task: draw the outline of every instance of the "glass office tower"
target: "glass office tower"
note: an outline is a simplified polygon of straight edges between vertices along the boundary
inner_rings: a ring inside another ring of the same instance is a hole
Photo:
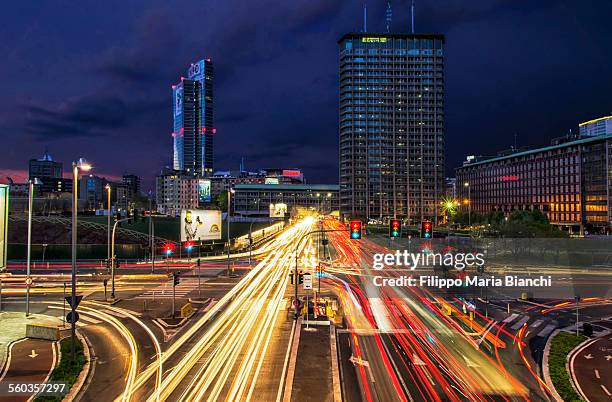
[[[213,66],[210,59],[198,61],[190,66],[187,73],[187,78],[182,77],[178,84],[173,86],[174,116],[173,145],[174,156],[173,165],[174,169],[184,171],[195,176],[211,176],[213,172],[213,136],[216,132],[213,122]]]
[[[393,34],[349,33],[339,39],[340,121],[339,133],[340,147],[340,204],[343,217],[386,220],[391,217],[401,218],[413,223],[426,219],[436,219],[440,213],[439,203],[445,187],[444,168],[444,36],[424,34]]]

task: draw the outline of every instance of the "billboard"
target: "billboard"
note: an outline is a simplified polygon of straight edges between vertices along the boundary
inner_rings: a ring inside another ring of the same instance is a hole
[[[205,68],[204,60],[201,60],[197,62],[192,64],[191,65],[188,71],[188,79],[196,81],[201,80],[203,79]]]
[[[9,185],[0,184],[0,269],[6,268],[7,235],[8,213],[9,189]]]
[[[207,203],[211,202],[211,181],[209,180],[203,179],[199,179],[198,182],[198,189],[197,187],[198,194],[198,198],[199,202],[203,203]]]
[[[264,184],[279,184],[279,179],[275,177],[266,177],[265,180]]]
[[[184,98],[183,87],[182,82],[176,86],[173,90],[174,100],[174,115],[175,117],[181,115],[183,110],[183,104]]]
[[[207,210],[190,209],[181,211],[180,227],[181,235],[181,242],[193,240],[199,241],[212,240],[217,240],[221,239],[221,211],[215,210]]]
[[[287,213],[287,204],[283,203],[279,203],[275,204],[270,204],[269,209],[269,216],[272,218],[284,218],[286,213]]]

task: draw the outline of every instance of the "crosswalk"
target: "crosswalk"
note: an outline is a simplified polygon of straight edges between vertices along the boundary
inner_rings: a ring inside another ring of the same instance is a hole
[[[171,282],[167,282],[153,289],[147,291],[137,296],[136,299],[151,299],[156,298],[165,299],[173,297],[173,288]],[[197,290],[198,286],[198,278],[181,278],[181,280],[174,290],[176,298],[186,298],[189,293]],[[201,283],[206,282],[202,278]]]
[[[557,327],[557,323],[540,318],[533,320],[531,316],[527,315],[522,315],[515,313],[513,313],[501,321],[508,325],[512,330],[516,331],[520,329],[521,327],[526,326],[528,330],[535,334],[536,337],[540,337],[547,338]]]

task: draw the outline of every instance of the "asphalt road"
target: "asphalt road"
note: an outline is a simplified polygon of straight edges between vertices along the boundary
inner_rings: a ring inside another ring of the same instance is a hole
[[[0,401],[13,402],[27,401],[34,394],[33,392],[17,393],[12,393],[10,389],[11,385],[16,387],[20,384],[39,384],[43,383],[53,368],[56,359],[53,342],[44,340],[32,339],[26,339],[14,342],[10,347],[9,351],[9,355],[5,369],[0,376]]]
[[[612,366],[612,335],[609,334],[590,341],[570,356],[570,371],[582,391],[590,401],[608,401],[612,400]],[[612,322],[603,323],[612,329]]]

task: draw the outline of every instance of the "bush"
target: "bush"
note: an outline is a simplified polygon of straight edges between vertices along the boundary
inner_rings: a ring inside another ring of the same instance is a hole
[[[567,357],[572,350],[587,338],[583,336],[578,336],[565,332],[560,332],[552,339],[548,363],[551,379],[556,390],[564,401],[569,402],[579,402],[583,400],[575,390],[571,382],[572,381],[566,368]]]
[[[57,382],[66,383],[69,389],[74,385],[86,361],[84,354],[82,343],[77,339],[76,346],[76,355],[74,363],[71,358],[71,343],[69,337],[61,340],[60,344],[61,356],[60,363],[53,371],[49,379],[50,382]],[[34,402],[58,402],[62,400],[64,396],[58,396],[44,395],[36,398]]]

